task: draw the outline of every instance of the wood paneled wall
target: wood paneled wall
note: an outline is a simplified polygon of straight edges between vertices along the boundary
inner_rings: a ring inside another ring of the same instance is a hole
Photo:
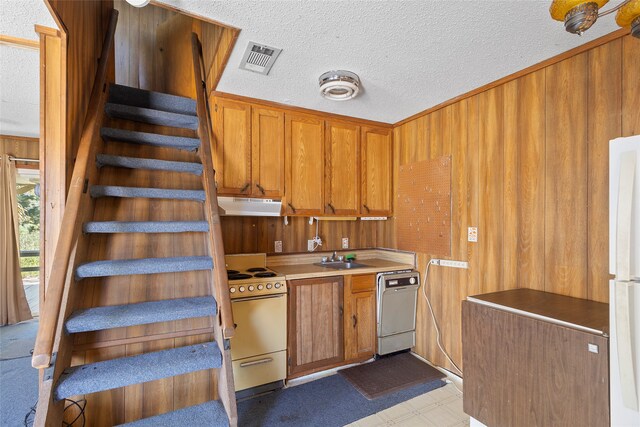
[[[457,364],[461,364],[461,301],[468,295],[524,287],[606,302],[608,297],[608,149],[610,138],[640,134],[640,40],[625,36],[529,73],[395,127],[395,166],[445,155],[452,155],[452,259],[469,261],[469,271],[431,266],[427,288],[442,334],[442,342]],[[434,328],[425,301],[419,298],[416,352],[437,364],[453,370],[437,347]],[[471,226],[478,226],[478,243],[467,243],[467,229]],[[430,255],[422,253],[418,255],[419,267],[423,274]]]
[[[0,135],[0,155],[10,155],[14,157],[32,159],[39,159],[39,139],[37,138],[26,137],[6,135]],[[22,166],[23,162],[17,162],[17,166]],[[33,166],[33,163],[23,164],[27,166]]]
[[[158,91],[195,98],[195,88],[193,88],[193,71],[191,65],[191,32],[197,33],[201,41],[208,89],[214,90],[221,75],[239,30],[192,17],[168,8],[154,5],[138,8],[132,6],[123,0],[114,0],[114,6],[120,13],[115,39],[116,43],[116,83],[148,90]]]
[[[253,217],[222,217],[222,224],[225,252],[229,254],[262,252],[271,253],[275,251],[275,241],[283,241],[283,253],[307,251],[307,241],[315,237],[316,227],[316,221],[310,226],[307,217],[288,217],[288,225],[284,225],[284,218],[271,217],[267,218]],[[322,251],[333,250],[342,251],[341,238],[348,237],[350,248],[393,247],[393,217],[386,221],[319,221],[319,234],[323,241],[323,245],[317,249]]]
[[[66,165],[57,165],[57,167],[66,167],[67,189],[72,173],[74,160],[79,144],[90,95],[94,82],[100,55],[114,0],[83,1],[46,0],[65,36],[67,46],[66,53],[66,121],[65,135],[66,145]]]

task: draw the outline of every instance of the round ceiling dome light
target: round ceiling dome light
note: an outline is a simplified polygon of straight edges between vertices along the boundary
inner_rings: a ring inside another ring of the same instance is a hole
[[[352,72],[343,70],[336,70],[323,73],[319,78],[320,92],[323,97],[330,100],[339,101],[343,101],[352,99],[356,97],[360,91],[360,86],[361,84],[358,75]]]
[[[150,2],[150,0],[126,0],[129,4],[135,7],[141,8],[149,4]]]

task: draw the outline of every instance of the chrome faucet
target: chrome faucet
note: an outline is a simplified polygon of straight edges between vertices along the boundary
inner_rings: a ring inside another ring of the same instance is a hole
[[[336,261],[337,255],[337,251],[334,251],[330,259],[331,263],[332,262]]]

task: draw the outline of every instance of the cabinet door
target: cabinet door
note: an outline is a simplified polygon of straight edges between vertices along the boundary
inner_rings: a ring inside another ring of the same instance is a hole
[[[375,282],[375,275],[359,275],[357,276],[347,276],[345,288],[345,316],[344,323],[345,345],[345,356],[346,360],[367,359],[371,357],[375,354],[376,338],[376,305]]]
[[[252,175],[253,179],[252,196],[279,199],[283,197],[284,191],[284,116],[283,112],[259,108],[253,108],[252,115]]]
[[[214,107],[215,112],[213,124],[214,138],[214,151],[215,155],[214,164],[216,171],[216,179],[218,194],[225,195],[249,195],[251,191],[251,108],[249,104],[232,101],[216,97]]]
[[[319,215],[323,214],[324,184],[324,124],[322,120],[310,117],[285,114],[285,139],[286,143],[285,158],[285,166],[286,174],[285,191],[287,205],[284,212],[289,215]]]
[[[346,123],[328,122],[326,126],[325,145],[325,166],[326,170],[325,195],[325,205],[324,210],[325,214],[352,216],[358,215],[359,211],[360,175],[360,127]]]
[[[361,152],[362,162],[362,177],[361,204],[360,211],[362,215],[371,216],[387,216],[391,214],[392,206],[391,192],[392,188],[392,134],[390,129],[363,128]]]
[[[328,277],[326,278],[293,280],[289,282],[290,295],[289,300],[289,377],[321,370],[344,360],[343,345],[343,277]]]

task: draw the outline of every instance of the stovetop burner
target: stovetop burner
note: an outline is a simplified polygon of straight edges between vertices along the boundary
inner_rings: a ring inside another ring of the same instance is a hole
[[[265,272],[267,271],[266,268],[258,267],[253,267],[255,268],[250,268],[245,271],[249,272]],[[255,276],[258,277],[260,276]]]
[[[238,274],[239,272],[240,271],[236,270],[227,269],[226,271],[228,275],[231,274]]]
[[[259,272],[255,274],[254,273],[254,277],[259,278],[264,278],[275,277],[276,275],[277,274],[273,272],[269,272],[265,271],[266,272]]]
[[[237,280],[248,279],[252,278],[252,275],[248,274],[238,273],[234,273],[236,274],[228,274],[228,280]]]

